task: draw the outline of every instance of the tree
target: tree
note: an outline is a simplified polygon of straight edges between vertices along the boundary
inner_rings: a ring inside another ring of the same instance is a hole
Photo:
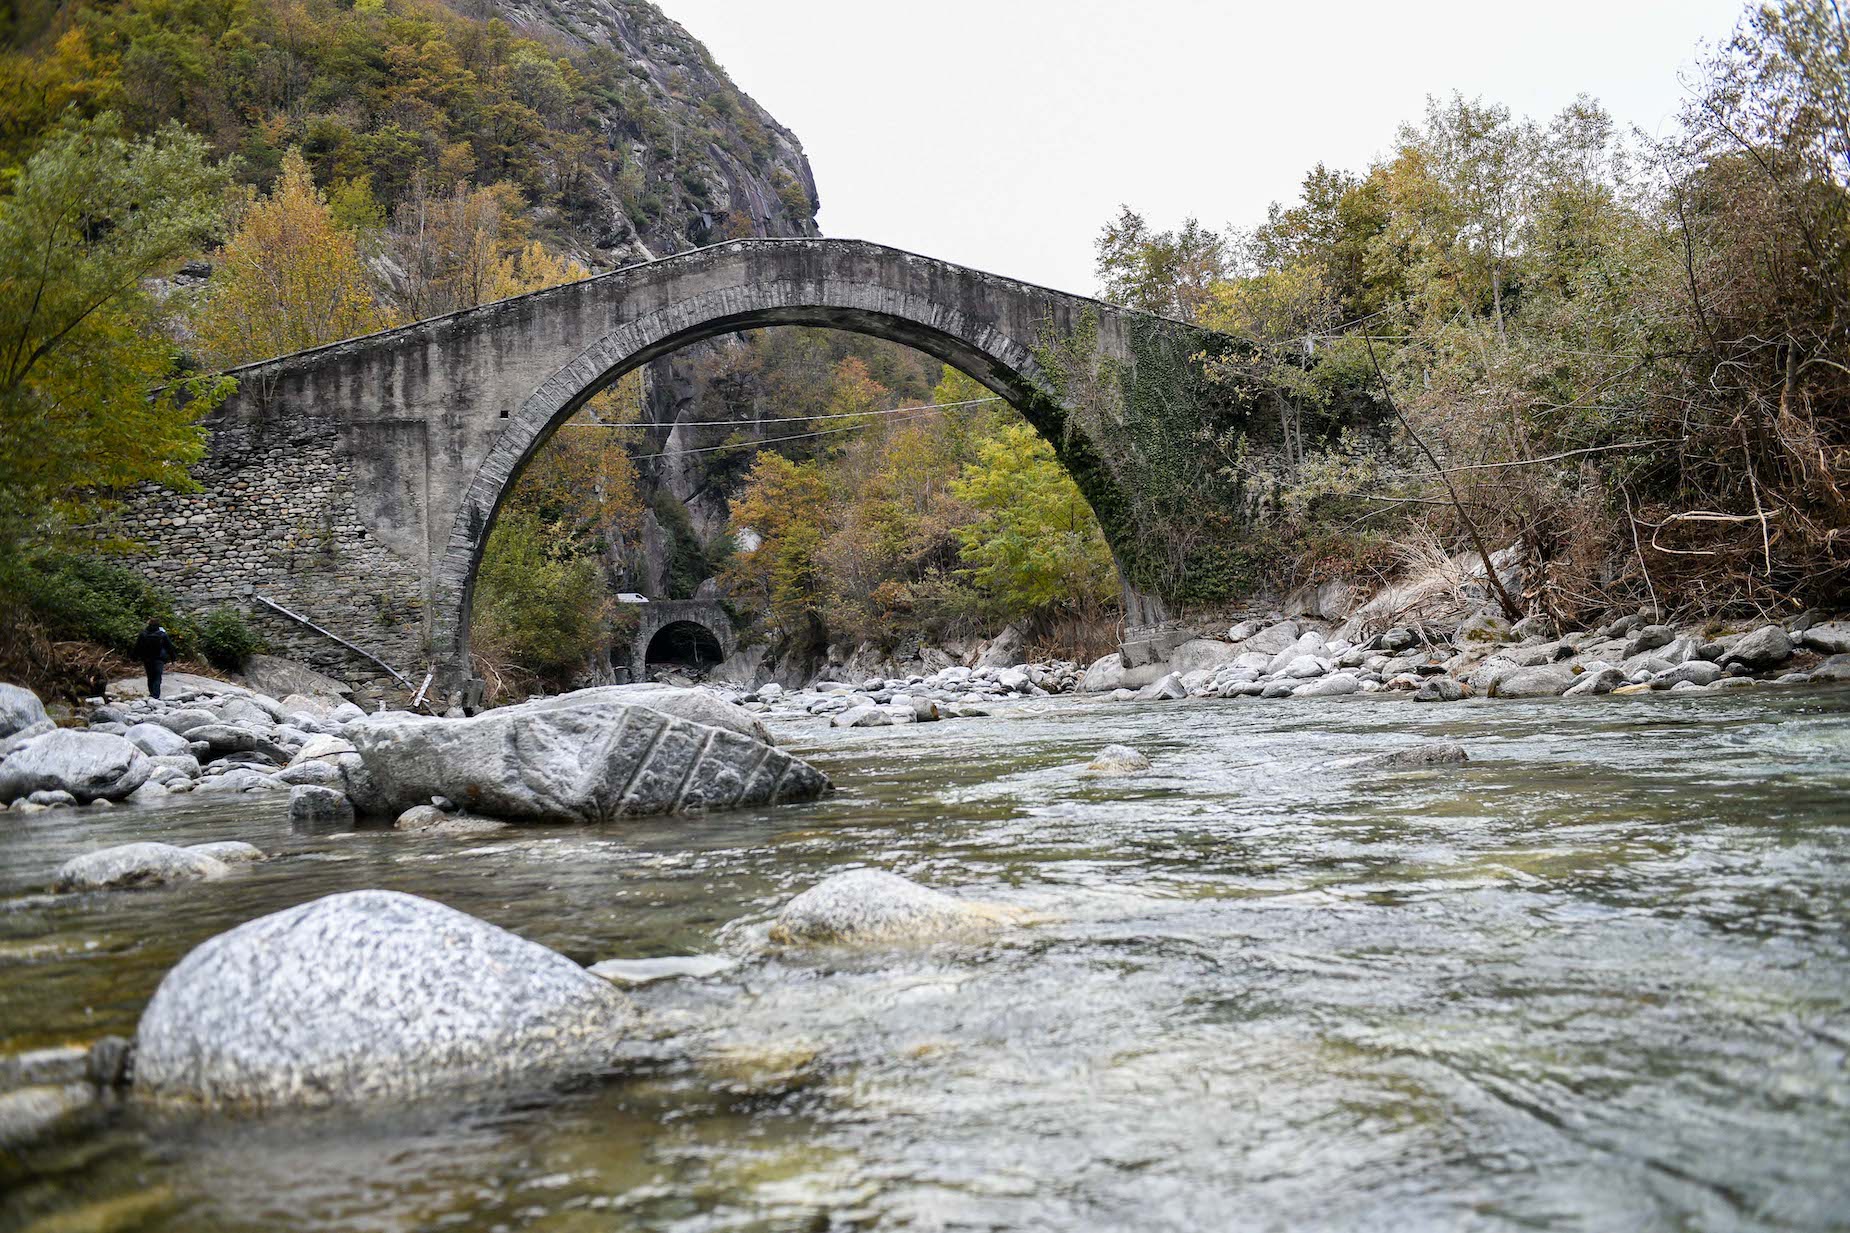
[[[383,329],[389,321],[376,304],[355,237],[338,226],[325,195],[318,190],[301,152],[292,149],[284,158],[282,173],[271,195],[248,202],[233,234],[219,253],[219,264],[196,329],[202,347],[217,363],[227,367],[293,352]]]
[[[205,142],[173,125],[143,140],[129,139],[114,113],[66,122],[18,169],[9,173],[0,196],[0,552],[55,537],[63,524],[89,517],[114,494],[146,480],[189,489],[187,466],[202,454],[196,418],[222,398],[226,388],[213,381],[179,381],[178,355],[161,330],[159,308],[142,289],[142,280],[210,241],[221,226],[219,199],[227,174],[208,160]]]
[[[582,665],[602,641],[610,604],[596,558],[579,554],[559,542],[548,526],[530,509],[503,510],[486,545],[479,570],[471,623],[477,653],[499,666],[515,666],[558,680]]]
[[[589,271],[581,264],[565,256],[552,253],[536,239],[518,250],[503,257],[494,264],[487,295],[490,300],[503,299],[581,280],[589,276]]]
[[[1137,310],[1196,322],[1209,300],[1211,286],[1228,272],[1227,240],[1189,217],[1178,230],[1156,232],[1128,206],[1122,206],[1118,218],[1104,226],[1096,243],[1096,270],[1103,298]]]
[[[1110,604],[1118,591],[1113,559],[1091,509],[1044,439],[1025,423],[1007,425],[979,448],[977,460],[966,466],[952,489],[978,513],[975,520],[958,531],[971,577],[998,617],[1016,619],[1063,610],[1094,614]]]
[[[728,578],[741,597],[755,599],[766,606],[775,625],[790,635],[806,630],[821,619],[827,587],[819,558],[825,536],[833,529],[828,489],[816,463],[797,463],[769,451],[758,454],[742,492],[731,504],[730,521],[748,546],[737,554],[727,569]]]

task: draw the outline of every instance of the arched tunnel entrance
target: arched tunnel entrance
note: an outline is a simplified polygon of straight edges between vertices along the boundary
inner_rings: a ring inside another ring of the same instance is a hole
[[[685,620],[671,623],[656,632],[645,648],[644,667],[673,665],[704,671],[720,663],[725,657],[721,643],[714,633],[701,624]]]

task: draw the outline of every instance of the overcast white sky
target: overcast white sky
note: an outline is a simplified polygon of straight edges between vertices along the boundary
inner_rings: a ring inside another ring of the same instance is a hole
[[[742,88],[799,136],[815,169],[825,235],[878,241],[1072,291],[1092,292],[1092,243],[1099,228],[1125,201],[1162,227],[1194,214],[1210,225],[1256,223],[1271,200],[1292,198],[1304,171],[1318,161],[1357,170],[1388,149],[1398,124],[1421,115],[1424,96],[1458,90],[1503,102],[1517,113],[1546,118],[1582,91],[1600,98],[1622,123],[1664,132],[1675,112],[1700,40],[1724,40],[1745,6],[1738,0],[1346,0],[1294,4],[1199,0],[948,0],[903,4],[862,0],[655,0],[706,45]]]

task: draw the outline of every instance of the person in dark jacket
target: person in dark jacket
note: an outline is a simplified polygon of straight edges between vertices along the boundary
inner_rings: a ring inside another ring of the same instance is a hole
[[[149,697],[156,699],[160,697],[162,674],[164,664],[178,657],[175,648],[169,635],[156,618],[150,617],[145,628],[136,639],[134,650],[135,657],[144,665]]]

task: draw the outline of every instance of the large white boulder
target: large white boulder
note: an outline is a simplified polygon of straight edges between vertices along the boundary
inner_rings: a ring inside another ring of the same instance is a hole
[[[1213,639],[1192,639],[1176,648],[1169,657],[1168,663],[1170,672],[1185,674],[1201,670],[1212,670],[1232,661],[1240,655],[1241,649],[1229,643]]]
[[[37,737],[0,761],[0,802],[8,802],[39,790],[66,791],[83,803],[98,799],[121,800],[147,780],[154,767],[147,755],[129,741],[118,735],[60,728]]]
[[[565,956],[441,904],[398,892],[367,890],[333,895],[245,923],[196,947],[165,977],[139,1022],[135,1068],[136,1093],[155,1100],[258,1109],[391,1102],[442,1091],[524,1085],[605,1068],[635,1017],[626,998]]]
[[[600,688],[498,709],[467,719],[444,719],[395,713],[363,717],[344,726],[343,735],[356,749],[365,774],[348,776],[349,792],[361,813],[394,815],[437,796],[448,797],[470,813],[508,819],[603,822],[630,815],[708,810],[816,798],[831,788],[827,778],[806,763],[739,731],[680,718],[628,699],[640,696]]]
[[[156,757],[187,755],[190,749],[190,740],[167,727],[157,723],[144,722],[131,725],[122,736],[148,755]]]
[[[46,721],[49,717],[40,699],[32,691],[16,685],[0,683],[0,738],[8,737],[32,725]]]
[[[592,702],[612,700],[631,706],[643,706],[677,718],[734,732],[765,744],[775,744],[774,739],[764,725],[751,714],[705,690],[640,683],[636,684],[594,687],[539,699],[522,705],[535,711],[560,706],[578,707]]]

